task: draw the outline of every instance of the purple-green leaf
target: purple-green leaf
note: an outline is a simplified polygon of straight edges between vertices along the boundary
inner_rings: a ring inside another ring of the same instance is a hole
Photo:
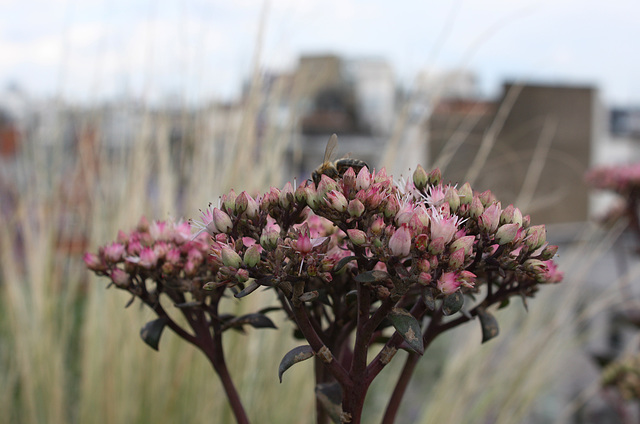
[[[340,271],[348,263],[353,260],[357,259],[357,256],[349,256],[341,259],[338,262],[334,267],[332,271],[332,272],[336,273]]]
[[[451,315],[457,312],[461,309],[464,304],[464,296],[458,291],[453,293],[446,296],[443,301],[442,310],[444,315]]]
[[[314,356],[314,352],[310,345],[303,345],[295,348],[286,353],[280,363],[279,368],[278,375],[281,384],[282,382],[282,377],[285,371],[295,364],[301,362],[310,358]]]
[[[246,287],[239,292],[235,294],[234,293],[234,297],[239,298],[245,297],[246,296],[259,288],[261,286],[255,281],[251,281]]]
[[[499,335],[499,328],[498,323],[496,319],[492,314],[481,308],[478,308],[478,316],[481,324],[482,334],[482,343],[486,342]]]
[[[253,313],[234,318],[227,321],[223,326],[223,330],[230,328],[240,328],[247,324],[252,326],[255,328],[277,328],[271,319],[266,316],[266,315],[258,313]]]
[[[363,272],[359,274],[354,278],[356,282],[363,283],[377,283],[391,279],[390,276],[387,272],[379,270],[374,270],[370,271]]]
[[[168,317],[161,317],[155,320],[150,321],[141,328],[140,335],[142,340],[152,348],[157,351],[158,351],[159,342],[163,331],[168,322]]]
[[[342,408],[342,388],[339,383],[334,381],[330,383],[322,383],[317,385],[315,389],[316,399],[333,421],[334,423],[341,424]]]
[[[403,308],[393,308],[389,315],[389,319],[396,330],[403,338],[406,343],[412,350],[421,355],[424,353],[424,349],[421,329],[419,323],[416,318]]]

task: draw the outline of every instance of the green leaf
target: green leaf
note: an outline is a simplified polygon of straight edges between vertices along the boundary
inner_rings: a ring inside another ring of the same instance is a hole
[[[275,311],[279,311],[282,310],[282,307],[276,306],[272,306],[270,307],[266,307],[258,311],[260,314],[264,314]]]
[[[510,298],[506,298],[506,299],[502,301],[498,308],[499,309],[501,309],[507,307],[510,303]]]
[[[223,330],[230,328],[235,328],[242,327],[247,324],[252,326],[255,328],[277,328],[271,319],[266,316],[266,315],[258,313],[252,313],[231,319],[224,324]]]
[[[367,271],[359,274],[355,277],[355,281],[361,283],[376,283],[388,280],[390,279],[390,275],[387,272],[378,270],[371,271]]]
[[[334,267],[332,271],[332,272],[337,273],[345,267],[347,263],[356,259],[357,259],[357,256],[349,256],[341,259]]]
[[[436,307],[436,305],[434,293],[432,288],[431,287],[427,287],[424,292],[424,300],[425,304],[429,310],[434,311]]]
[[[478,316],[480,320],[482,332],[482,343],[486,342],[499,335],[499,331],[498,322],[494,316],[485,310],[479,307],[478,312]]]
[[[421,330],[419,323],[409,312],[401,308],[393,308],[389,315],[389,319],[394,327],[413,351],[421,355],[424,353],[424,349]]]
[[[342,388],[338,382],[334,382],[330,383],[322,383],[317,385],[315,389],[316,398],[327,414],[335,424],[340,424],[344,421],[341,420],[342,410]]]
[[[306,302],[311,301],[319,297],[319,292],[317,291],[312,291],[310,292],[306,292],[299,296],[298,299],[303,302]]]
[[[282,377],[285,371],[295,364],[301,362],[314,356],[315,354],[311,346],[307,345],[303,345],[295,348],[286,353],[280,363],[279,368],[278,375],[281,384],[282,382]]]
[[[259,288],[261,286],[254,280],[253,280],[242,290],[238,293],[234,294],[234,297],[239,298],[245,297],[246,296]]]
[[[464,304],[464,297],[461,292],[458,291],[446,296],[443,301],[442,310],[444,315],[451,315],[457,312],[461,309]]]
[[[142,340],[152,348],[157,351],[160,349],[158,349],[160,338],[165,327],[170,320],[166,317],[161,317],[155,320],[150,321],[141,329],[140,334]]]

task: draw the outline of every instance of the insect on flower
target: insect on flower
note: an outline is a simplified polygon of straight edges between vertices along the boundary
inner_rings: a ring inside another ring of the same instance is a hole
[[[317,169],[313,171],[311,177],[317,187],[323,174],[331,178],[336,180],[342,176],[350,167],[357,173],[364,167],[368,167],[367,163],[359,159],[347,158],[343,158],[339,159],[334,162],[330,160],[333,153],[338,143],[338,138],[336,134],[332,134],[326,146],[324,155],[323,162]]]

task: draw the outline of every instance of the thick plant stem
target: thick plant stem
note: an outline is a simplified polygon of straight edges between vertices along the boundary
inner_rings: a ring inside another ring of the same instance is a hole
[[[238,393],[229,373],[220,347],[220,352],[215,353],[212,355],[207,354],[215,370],[218,375],[226,393],[231,408],[238,424],[249,424],[249,420],[247,416]]]
[[[230,406],[238,424],[250,424],[249,420],[238,393],[227,367],[222,346],[222,330],[220,321],[216,318],[218,314],[218,302],[220,297],[212,299],[211,310],[213,318],[211,322],[212,332],[204,312],[201,310],[196,313],[195,320],[189,320],[200,342],[199,346],[209,359],[219,377],[229,401]]]
[[[386,409],[381,424],[393,424],[395,420],[401,402],[420,357],[415,353],[410,353],[404,365]]]

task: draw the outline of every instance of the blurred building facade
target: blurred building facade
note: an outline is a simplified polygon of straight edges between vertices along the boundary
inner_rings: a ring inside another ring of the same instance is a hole
[[[472,182],[472,186],[479,190],[491,189],[502,202],[516,204],[537,223],[563,223],[586,221],[589,211],[589,192],[583,181],[583,175],[590,165],[593,146],[604,136],[602,123],[603,111],[596,89],[592,87],[516,84],[504,84],[502,95],[496,102],[458,100],[444,100],[434,108],[429,120],[429,156],[435,165],[443,168],[446,179],[454,183]]]

